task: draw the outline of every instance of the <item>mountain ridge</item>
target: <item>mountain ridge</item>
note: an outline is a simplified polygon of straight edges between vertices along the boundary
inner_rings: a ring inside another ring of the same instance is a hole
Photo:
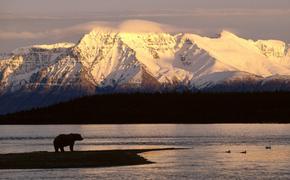
[[[60,43],[49,45],[37,45],[20,48],[0,58],[0,102],[8,106],[0,108],[0,114],[9,112],[9,106],[15,106],[11,112],[29,108],[43,106],[67,100],[85,95],[91,95],[100,93],[129,92],[160,92],[189,90],[193,92],[198,91],[237,91],[241,92],[254,91],[290,91],[290,48],[285,42],[276,40],[249,40],[241,38],[231,32],[223,31],[218,38],[203,37],[195,34],[183,33],[149,32],[125,32],[104,28],[98,28],[84,35],[78,43]],[[13,97],[19,97],[19,102],[7,103]],[[31,96],[37,103],[24,102]],[[44,101],[48,95],[51,99],[49,103]],[[40,101],[36,99],[45,99]]]

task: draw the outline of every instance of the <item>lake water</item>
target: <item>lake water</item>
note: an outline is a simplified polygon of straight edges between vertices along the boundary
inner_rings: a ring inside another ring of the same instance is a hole
[[[189,149],[180,150],[160,151],[143,153],[142,156],[157,163],[153,164],[133,166],[102,168],[63,169],[29,170],[0,170],[0,179],[70,179],[171,179],[285,179],[290,179],[290,125],[278,124],[255,124],[251,125],[247,124],[224,124],[222,125],[212,124],[210,125],[55,125],[33,126],[0,126],[0,153],[40,151],[53,151],[52,141],[54,137],[61,133],[81,133],[86,140],[76,143],[75,150],[125,149],[134,148],[145,148],[184,147]],[[264,149],[267,145],[272,145],[272,150]],[[230,149],[233,153],[229,154],[223,152]],[[239,152],[247,150],[247,154],[242,154]]]

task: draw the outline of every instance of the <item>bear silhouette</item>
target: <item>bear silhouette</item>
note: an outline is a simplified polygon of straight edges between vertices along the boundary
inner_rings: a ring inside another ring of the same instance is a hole
[[[55,138],[53,142],[55,150],[55,152],[59,152],[59,148],[61,151],[62,152],[64,152],[64,147],[66,146],[70,146],[70,151],[73,151],[73,148],[75,141],[79,141],[83,140],[82,136],[79,134],[61,134],[59,135]]]

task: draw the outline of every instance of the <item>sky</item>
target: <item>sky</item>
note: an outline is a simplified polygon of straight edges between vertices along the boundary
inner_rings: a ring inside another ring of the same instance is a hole
[[[214,36],[225,29],[248,39],[278,39],[290,43],[290,0],[0,0],[0,52],[9,52],[19,47],[37,44],[47,44],[66,41],[71,42],[76,42],[86,33],[98,25],[121,26],[129,20],[141,20],[150,21],[161,24],[165,29],[171,33],[180,32],[186,32],[209,36]]]

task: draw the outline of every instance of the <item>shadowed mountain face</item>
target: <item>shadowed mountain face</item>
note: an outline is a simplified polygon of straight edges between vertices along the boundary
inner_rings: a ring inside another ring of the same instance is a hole
[[[36,107],[45,106],[79,97],[101,93],[130,92],[156,92],[179,91],[224,91],[228,92],[255,91],[290,91],[289,81],[290,77],[290,55],[288,45],[281,41],[270,40],[266,41],[262,40],[256,41],[243,39],[229,32],[223,31],[219,38],[211,38],[203,37],[193,34],[171,34],[159,32],[155,33],[115,32],[111,30],[99,28],[92,31],[84,36],[77,44],[63,43],[48,45],[37,45],[29,47],[20,48],[8,54],[2,54],[0,58],[0,114],[18,111]]]

